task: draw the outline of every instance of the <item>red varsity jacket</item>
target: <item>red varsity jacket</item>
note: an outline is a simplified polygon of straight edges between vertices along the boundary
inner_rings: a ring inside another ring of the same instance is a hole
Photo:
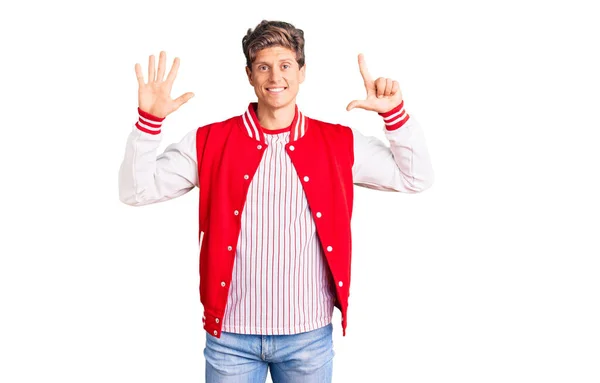
[[[200,236],[201,244],[199,268],[200,276],[200,298],[204,308],[204,328],[212,335],[220,337],[234,263],[235,251],[241,227],[241,215],[250,183],[258,167],[266,147],[262,131],[253,126],[252,116],[243,115],[197,129],[196,142],[200,196],[199,208]],[[308,118],[296,111],[289,142],[285,148],[301,180],[332,277],[335,282],[336,298],[335,306],[342,312],[342,328],[345,336],[349,292],[351,280],[351,220],[353,200],[353,135],[350,128]]]

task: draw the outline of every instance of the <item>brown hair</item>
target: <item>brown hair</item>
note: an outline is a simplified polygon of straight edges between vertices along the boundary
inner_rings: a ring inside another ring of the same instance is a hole
[[[256,58],[257,52],[263,49],[274,46],[279,46],[290,49],[295,52],[297,62],[301,69],[305,63],[304,46],[304,31],[294,27],[292,24],[280,21],[271,21],[263,20],[258,24],[254,30],[248,29],[246,36],[243,37],[242,42],[243,51],[246,58],[246,63],[249,69],[252,70],[252,64]]]

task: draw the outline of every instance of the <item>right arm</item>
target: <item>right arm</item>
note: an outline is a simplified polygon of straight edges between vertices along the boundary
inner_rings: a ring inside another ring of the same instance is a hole
[[[175,57],[173,65],[166,79],[164,78],[166,56],[165,52],[160,52],[158,70],[155,74],[154,55],[149,56],[148,80],[146,84],[139,63],[134,66],[139,85],[138,96],[138,108],[139,118],[128,137],[125,153],[119,172],[119,198],[123,203],[134,206],[140,206],[167,200],[183,195],[198,185],[196,153],[196,130],[190,131],[180,142],[169,145],[162,154],[157,156],[157,149],[161,141],[161,126],[164,119],[194,96],[190,91],[175,99],[171,99],[170,92],[179,67],[179,59]]]
[[[179,142],[168,145],[164,152],[157,156],[157,149],[161,141],[160,119],[143,111],[138,109],[140,119],[133,127],[128,137],[124,157],[119,170],[119,198],[123,203],[133,206],[140,206],[164,201],[178,197],[188,192],[198,185],[196,153],[196,130],[189,131]],[[155,128],[153,130],[147,129],[147,127]]]

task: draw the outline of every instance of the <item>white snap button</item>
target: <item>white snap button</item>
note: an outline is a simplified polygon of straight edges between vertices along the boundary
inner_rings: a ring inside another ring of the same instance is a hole
[[[228,251],[232,251],[232,246],[228,246]]]
[[[216,323],[219,323],[219,318],[214,319],[216,320]]]
[[[305,182],[308,182],[309,181],[309,177],[307,176],[305,176],[304,179]]]
[[[262,145],[258,145],[257,148],[258,150],[262,149]]]
[[[328,246],[327,249],[328,252],[332,252],[333,249],[332,246]]]
[[[235,210],[234,213],[236,216],[239,215],[239,211],[237,210]]]
[[[295,149],[296,148],[292,145],[289,146],[290,151],[294,151]]]
[[[321,218],[322,215],[321,212],[317,212],[316,214],[317,218]]]
[[[249,175],[244,175],[244,179],[248,180],[249,179]]]
[[[343,282],[341,281],[340,280],[338,284],[340,288],[341,287],[343,286]]]
[[[215,329],[213,333],[215,335],[215,337],[218,333]]]
[[[223,280],[221,283],[222,288],[223,287],[227,286],[226,285],[226,284]]]

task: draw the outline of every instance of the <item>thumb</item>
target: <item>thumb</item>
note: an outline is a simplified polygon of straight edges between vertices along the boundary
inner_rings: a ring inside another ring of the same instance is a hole
[[[193,97],[194,97],[194,93],[190,92],[189,92],[182,95],[176,99],[174,101],[175,105],[175,109],[177,109],[182,105],[188,101]]]
[[[349,111],[355,108],[359,108],[366,109],[367,105],[367,102],[363,100],[353,100],[353,101],[349,103],[346,109]]]

